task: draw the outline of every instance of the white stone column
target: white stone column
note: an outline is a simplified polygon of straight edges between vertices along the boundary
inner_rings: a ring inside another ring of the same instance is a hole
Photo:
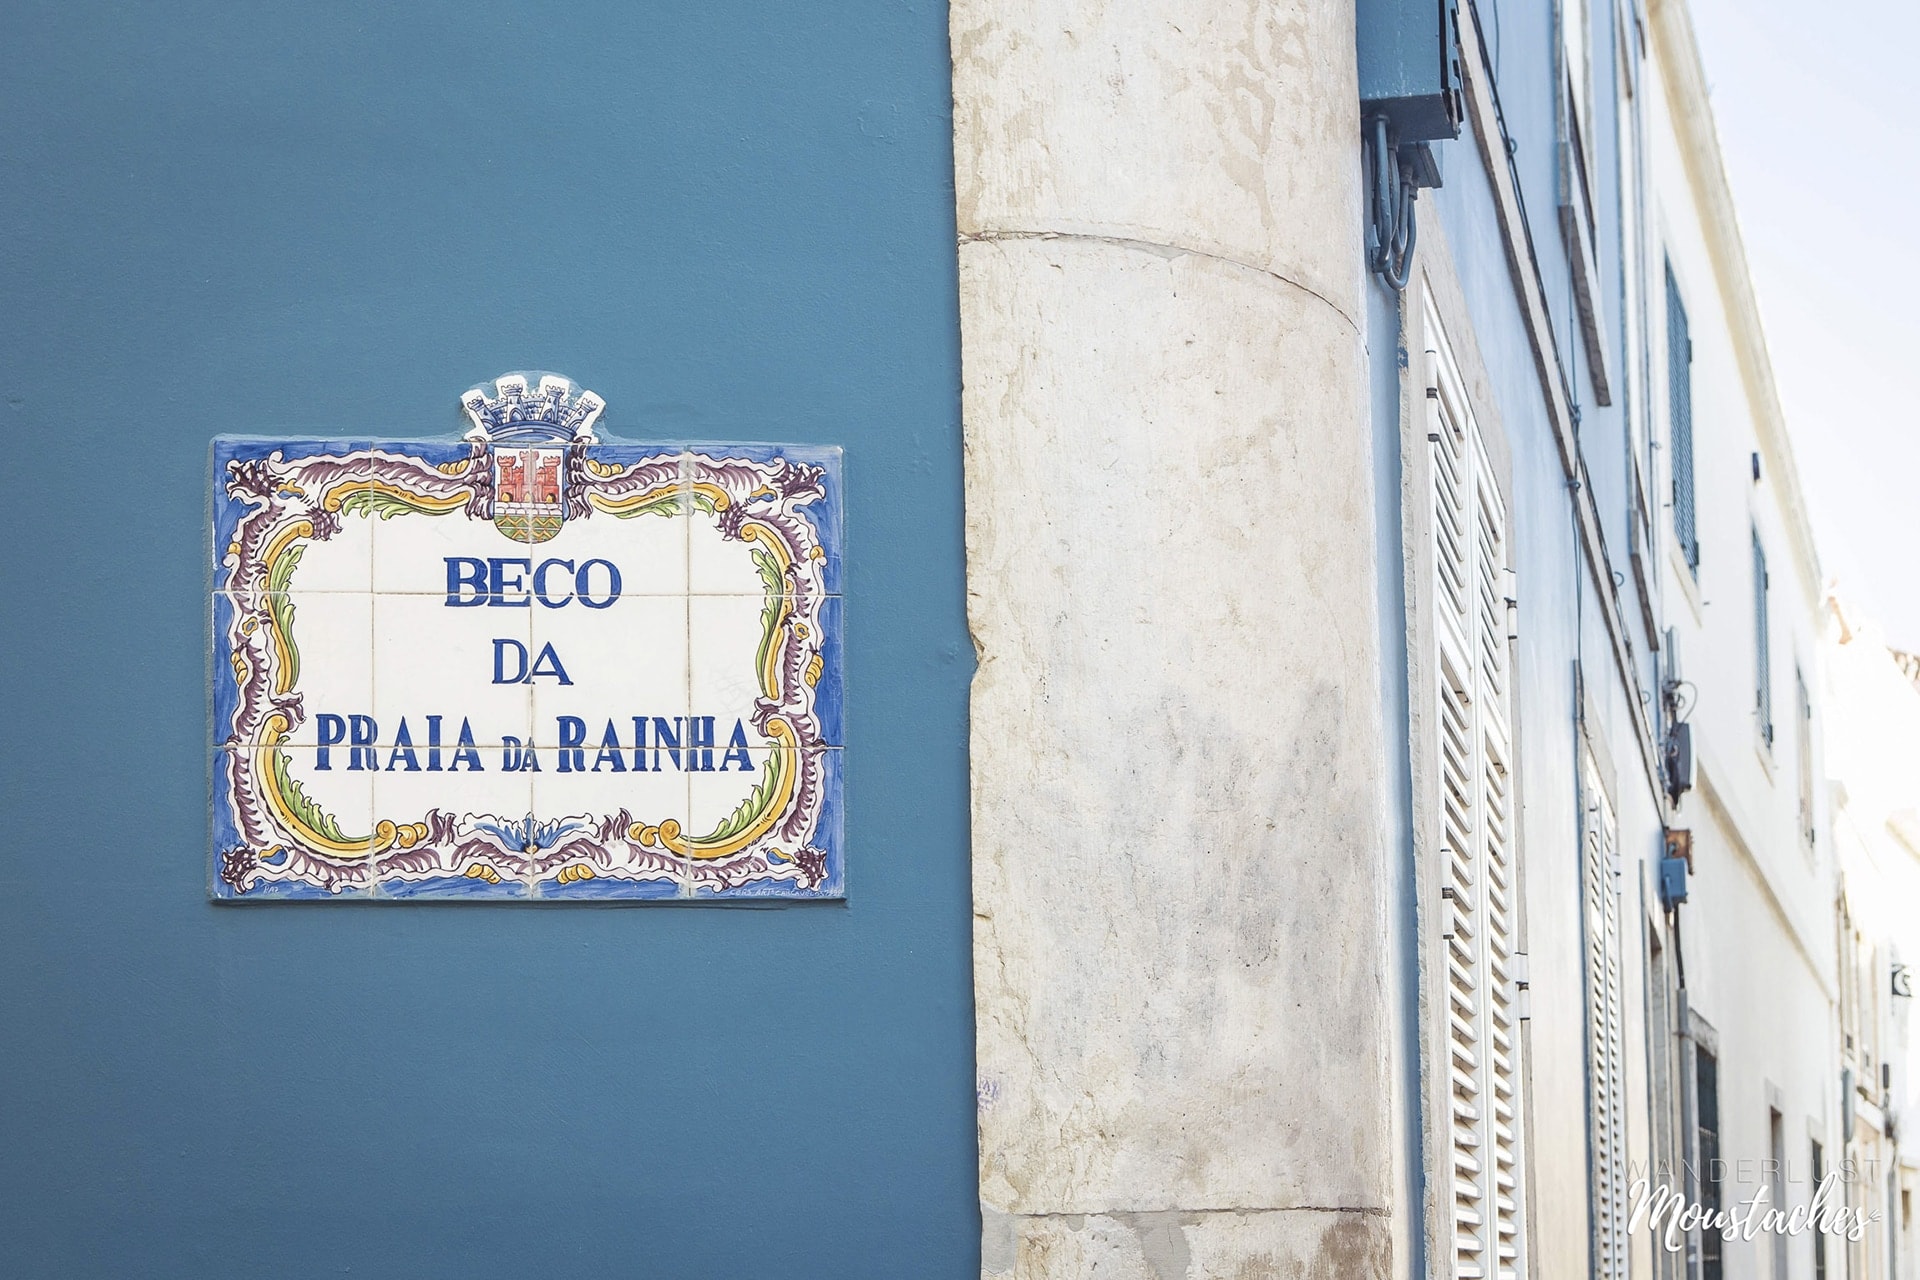
[[[1352,5],[1335,0],[1215,0],[1194,4],[1077,0],[954,0],[952,10],[970,621],[981,660],[972,696],[973,861],[984,1273],[1024,1277],[1383,1276],[1389,1273],[1391,1150],[1382,743],[1371,464],[1359,313],[1361,220]]]

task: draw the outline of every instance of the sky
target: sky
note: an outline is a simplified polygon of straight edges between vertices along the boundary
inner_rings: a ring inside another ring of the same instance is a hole
[[[1920,652],[1920,406],[1915,405],[1920,355],[1920,149],[1914,143],[1913,51],[1920,46],[1920,5],[1853,0],[1817,5],[1801,0],[1690,0],[1722,149],[1825,575],[1900,648]]]

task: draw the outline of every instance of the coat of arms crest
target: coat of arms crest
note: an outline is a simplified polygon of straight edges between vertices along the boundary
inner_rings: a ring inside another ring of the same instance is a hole
[[[569,446],[595,444],[592,427],[605,405],[597,395],[583,391],[574,397],[568,381],[547,376],[531,389],[523,376],[513,375],[497,380],[494,396],[477,387],[461,401],[473,425],[466,438],[486,445],[490,456],[492,488],[490,516],[495,527],[512,540],[533,545],[556,536],[566,518],[569,491],[568,474]]]

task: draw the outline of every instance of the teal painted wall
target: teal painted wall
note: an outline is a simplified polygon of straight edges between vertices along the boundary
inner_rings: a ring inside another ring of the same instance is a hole
[[[0,367],[5,370],[0,789],[0,1274],[27,1276],[977,1276],[965,784],[966,680],[948,55],[942,4],[398,4],[262,6],[15,2],[0,17]],[[824,442],[846,447],[848,903],[755,909],[420,906],[213,907],[207,900],[206,534],[208,439],[217,433],[422,435],[455,430],[460,391],[520,367],[557,370],[608,398],[607,428],[624,436]]]

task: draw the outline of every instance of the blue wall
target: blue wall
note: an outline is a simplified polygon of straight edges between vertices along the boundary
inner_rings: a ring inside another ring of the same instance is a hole
[[[964,632],[948,58],[943,5],[628,4],[124,5],[16,0],[0,19],[0,346],[7,445],[0,760],[0,1275],[977,1276],[964,700],[973,655]],[[206,536],[208,438],[219,432],[423,435],[454,429],[460,391],[519,367],[558,370],[608,398],[607,427],[623,435],[833,442],[847,446],[849,903],[778,909],[214,906],[207,903]]]

